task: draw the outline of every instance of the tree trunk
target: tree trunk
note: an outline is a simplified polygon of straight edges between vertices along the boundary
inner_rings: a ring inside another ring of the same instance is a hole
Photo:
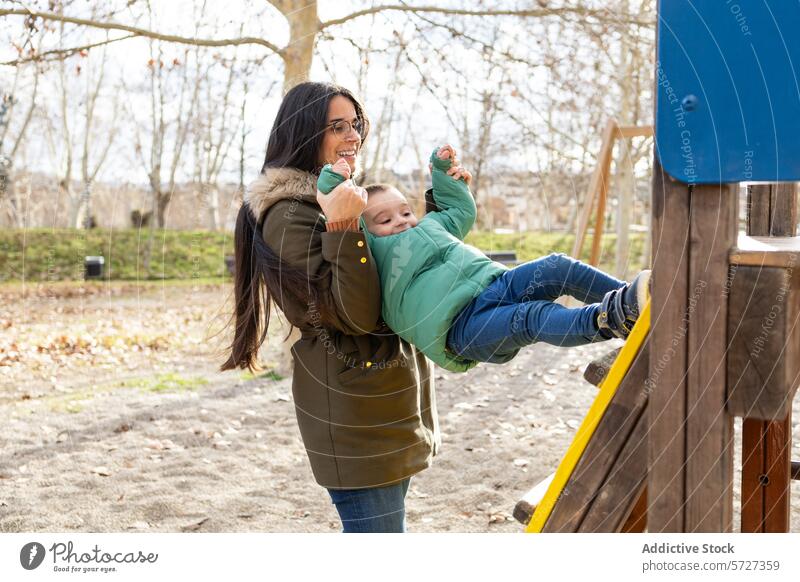
[[[166,228],[166,212],[170,202],[172,192],[165,192],[159,191],[156,193],[157,207],[157,224],[160,229]]]
[[[316,0],[286,0],[278,6],[288,21],[290,29],[290,37],[288,45],[279,52],[285,64],[284,77],[284,93],[299,83],[308,80],[309,73],[311,68],[316,37],[319,30],[319,23]]]
[[[217,187],[212,184],[204,184],[202,187],[202,193],[207,211],[208,225],[208,229],[212,231],[218,230],[219,220],[219,193]]]

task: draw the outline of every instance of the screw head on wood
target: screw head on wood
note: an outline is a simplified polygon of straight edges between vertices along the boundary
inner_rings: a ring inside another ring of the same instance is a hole
[[[698,106],[699,100],[695,95],[689,94],[683,98],[682,103],[682,108],[686,111],[693,111]]]

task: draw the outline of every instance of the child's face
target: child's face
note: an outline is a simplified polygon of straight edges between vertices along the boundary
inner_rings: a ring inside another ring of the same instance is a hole
[[[364,214],[365,221],[369,231],[376,236],[385,236],[399,233],[416,226],[418,221],[405,197],[395,188],[388,189],[370,194]]]

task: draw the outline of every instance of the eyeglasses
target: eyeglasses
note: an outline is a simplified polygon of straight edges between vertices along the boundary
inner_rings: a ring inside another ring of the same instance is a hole
[[[363,139],[366,131],[367,124],[361,119],[356,119],[353,123],[345,120],[338,120],[328,125],[332,130],[337,138],[344,138],[354,131]]]

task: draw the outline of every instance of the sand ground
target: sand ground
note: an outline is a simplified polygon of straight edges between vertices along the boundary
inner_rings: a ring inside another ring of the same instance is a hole
[[[3,287],[0,296],[0,532],[129,532],[335,532],[341,528],[327,492],[314,482],[296,425],[289,379],[273,373],[255,377],[249,374],[216,372],[227,335],[218,333],[227,317],[228,285],[114,285],[79,289],[72,286],[40,288]],[[516,502],[525,491],[555,469],[597,391],[581,378],[586,363],[618,344],[605,343],[568,350],[539,344],[525,350],[510,365],[483,365],[464,375],[437,371],[437,394],[444,447],[431,468],[413,477],[407,501],[408,529],[415,532],[518,532],[523,528],[510,517]],[[800,458],[800,399],[795,399],[793,459]],[[792,531],[800,531],[800,485],[793,486]],[[281,352],[277,346],[264,350],[263,359],[280,367]],[[736,423],[738,444],[741,423]]]

